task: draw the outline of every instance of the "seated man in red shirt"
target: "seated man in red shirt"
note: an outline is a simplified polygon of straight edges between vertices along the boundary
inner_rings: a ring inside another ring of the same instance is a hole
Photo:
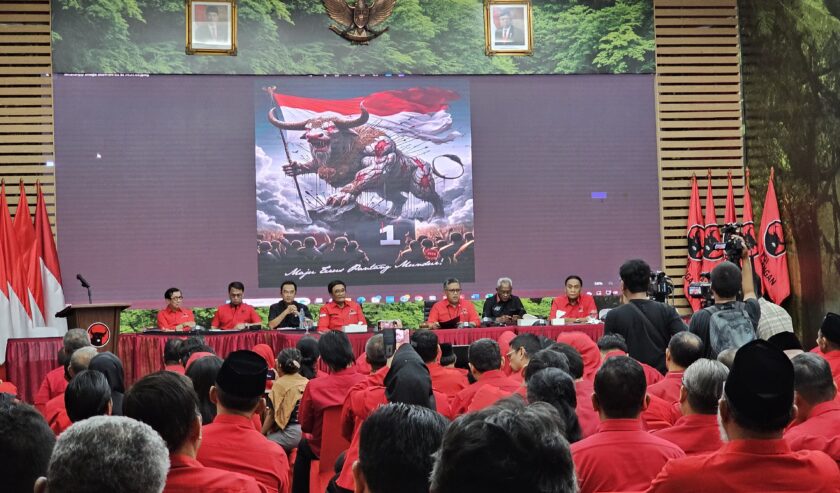
[[[169,451],[170,468],[166,480],[165,493],[188,493],[196,491],[230,491],[254,493],[265,491],[253,477],[238,473],[204,466],[196,459],[201,442],[201,417],[196,412],[198,398],[189,379],[176,373],[163,371],[148,375],[136,382],[125,395],[124,404],[124,412],[126,416],[145,423],[152,427],[165,441]]]
[[[467,326],[478,327],[480,324],[480,319],[474,306],[470,301],[461,299],[461,288],[460,281],[454,278],[450,278],[443,282],[445,299],[439,301],[432,306],[427,323],[429,328],[433,329],[446,328],[454,328],[457,326]]]
[[[823,356],[830,365],[833,377],[836,383],[840,384],[840,315],[828,311],[825,317],[818,332],[817,344]]]
[[[648,393],[661,398],[670,404],[678,402],[680,397],[680,390],[682,383],[683,373],[687,367],[703,356],[704,350],[702,339],[697,335],[687,331],[682,331],[672,336],[665,352],[665,362],[668,372],[663,379],[649,386]]]
[[[571,448],[581,493],[613,491],[641,491],[646,489],[661,469],[669,460],[686,456],[682,450],[671,442],[653,436],[644,430],[640,414],[648,405],[644,372],[638,362],[626,356],[616,356],[606,359],[597,373],[594,383],[593,407],[600,413],[601,423],[597,433],[573,444]]]
[[[505,357],[509,362],[512,371],[510,377],[521,382],[524,380],[523,375],[524,369],[528,366],[530,358],[543,348],[537,335],[526,333],[517,335],[510,343],[510,349]]]
[[[51,428],[58,435],[70,426],[72,422],[67,414],[64,391],[48,402],[45,407],[45,416]],[[96,348],[92,346],[86,346],[75,351],[71,356],[68,365],[68,374],[72,377],[88,368],[92,359],[99,354]]]
[[[175,337],[168,339],[164,346],[164,362],[165,370],[181,374],[185,374],[185,369],[180,360],[180,352],[183,341]]]
[[[577,323],[584,322],[590,316],[594,317],[598,316],[597,308],[594,299],[591,295],[582,292],[582,278],[576,275],[569,275],[565,281],[565,295],[558,296],[552,302],[550,310],[550,316],[552,319],[559,318],[563,318],[572,323]]]
[[[63,347],[59,354],[59,366],[49,372],[46,376],[34,398],[34,405],[40,412],[46,416],[45,411],[46,403],[57,396],[63,393],[67,386],[68,381],[70,377],[67,373],[66,368],[71,356],[77,349],[91,345],[89,337],[86,330],[78,328],[67,330],[63,338]]]
[[[616,355],[628,356],[628,348],[625,338],[620,334],[614,333],[610,333],[604,335],[598,339],[597,344],[603,360]],[[644,363],[639,362],[644,371],[647,385],[650,386],[660,381],[665,377],[656,369]]]
[[[433,389],[447,395],[451,401],[457,394],[468,386],[468,380],[464,374],[453,368],[448,368],[444,367],[437,361],[441,351],[438,343],[439,339],[436,333],[430,330],[418,330],[411,335],[410,344],[422,359],[427,367],[431,378]]]
[[[105,374],[95,370],[83,370],[74,376],[69,383],[64,395],[66,412],[69,420],[74,423],[96,415],[112,415],[112,406],[111,389]]]
[[[319,331],[332,330],[341,330],[344,326],[354,324],[367,324],[360,305],[346,296],[346,285],[343,281],[335,280],[329,283],[327,287],[332,300],[321,307],[317,327]]]
[[[253,307],[243,302],[244,292],[244,284],[235,280],[228,285],[228,294],[230,303],[218,306],[211,323],[211,328],[215,329],[234,330],[241,330],[252,324],[261,324],[262,320]]]
[[[682,383],[678,399],[682,415],[673,426],[653,432],[655,436],[669,441],[679,446],[688,456],[717,451],[722,445],[718,432],[717,409],[723,386],[729,372],[726,366],[715,360],[699,359],[687,368],[682,377]]]
[[[182,308],[183,298],[181,290],[175,287],[171,287],[165,291],[164,297],[167,301],[167,306],[157,313],[157,327],[164,330],[185,331],[193,329],[196,325],[193,311],[187,308]]]
[[[286,453],[280,445],[268,439],[255,429],[252,420],[254,413],[261,415],[265,409],[265,380],[268,368],[264,359],[253,351],[242,350],[229,353],[217,375],[215,385],[210,388],[210,400],[216,404],[217,414],[213,422],[202,427],[202,442],[197,457],[201,464],[247,475],[255,479],[270,493],[287,493],[289,489],[289,465]]]
[[[294,467],[293,493],[308,493],[311,461],[319,458],[321,449],[323,419],[326,408],[342,405],[350,389],[358,383],[366,379],[365,375],[359,374],[353,366],[355,358],[350,342],[346,334],[334,329],[321,335],[318,346],[322,361],[329,367],[331,373],[312,379],[307,385],[299,404],[299,419],[303,433],[309,434],[308,438],[302,439],[298,447],[298,452]]]
[[[797,414],[792,427],[788,428],[784,436],[792,450],[822,450],[840,464],[840,406],[835,399],[836,391],[829,364],[820,356],[810,353],[802,353],[793,358],[795,381],[795,401],[797,408]]]
[[[501,364],[502,360],[498,343],[488,338],[482,338],[470,344],[468,354],[470,370],[477,382],[469,386],[457,394],[452,402],[451,410],[453,417],[465,413],[469,410],[473,400],[478,392],[485,386],[490,386],[504,394],[513,394],[519,388],[520,383],[506,376],[501,370]]]
[[[561,343],[556,343],[549,346],[549,349],[562,353],[567,357],[569,368],[569,374],[574,379],[576,398],[576,407],[575,411],[580,424],[582,437],[584,438],[595,433],[600,423],[600,419],[598,413],[594,410],[591,397],[594,390],[594,385],[593,380],[584,378],[584,361],[579,351],[569,344]]]
[[[540,402],[526,406],[518,399],[510,399],[463,417],[451,423],[444,435],[431,476],[431,493],[555,492],[562,493],[575,493],[574,466],[562,425],[562,419],[551,405]]]
[[[794,372],[792,363],[782,351],[766,341],[760,339],[749,342],[737,350],[732,368],[725,383],[718,410],[721,430],[725,443],[717,452],[670,461],[662,470],[653,482],[649,491],[656,493],[669,492],[690,493],[699,492],[789,491],[836,492],[840,483],[840,472],[835,461],[821,451],[793,451],[783,437],[784,429],[794,416]]]

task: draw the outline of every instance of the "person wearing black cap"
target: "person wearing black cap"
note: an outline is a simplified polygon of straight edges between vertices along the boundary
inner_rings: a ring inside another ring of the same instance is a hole
[[[782,437],[785,428],[796,413],[794,402],[794,370],[791,361],[781,350],[764,340],[753,340],[737,350],[732,368],[726,380],[718,411],[721,432],[725,442],[722,448],[714,453],[669,461],[647,491],[656,493],[671,492],[687,493],[698,492],[789,491],[836,492],[840,483],[840,472],[835,461],[823,452],[815,451],[794,452]]]
[[[823,356],[830,365],[832,374],[835,382],[840,382],[840,315],[828,311],[822,323],[818,333],[817,343]]]
[[[262,414],[266,406],[264,398],[265,381],[268,368],[265,360],[253,351],[241,350],[230,353],[222,365],[217,375],[215,385],[210,388],[210,399],[217,405],[217,415],[213,423],[202,427],[203,437],[197,460],[206,466],[240,473],[253,477],[271,493],[286,493],[289,489],[289,465],[286,453],[280,445],[269,440],[253,427],[251,416],[255,413]]]

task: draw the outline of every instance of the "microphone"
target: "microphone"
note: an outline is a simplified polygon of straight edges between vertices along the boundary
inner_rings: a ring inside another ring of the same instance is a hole
[[[77,274],[76,277],[80,282],[82,287],[85,288],[90,288],[90,286],[89,284],[84,278],[81,274]]]

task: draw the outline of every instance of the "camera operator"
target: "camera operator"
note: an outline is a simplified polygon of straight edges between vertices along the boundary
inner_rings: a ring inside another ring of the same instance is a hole
[[[693,313],[690,323],[689,330],[702,338],[704,345],[706,358],[715,359],[720,351],[728,347],[738,348],[744,343],[754,339],[761,312],[755,293],[751,263],[749,259],[749,251],[745,246],[744,239],[733,234],[732,241],[737,244],[743,265],[742,269],[732,262],[725,261],[715,267],[710,274],[712,295],[715,304]],[[743,301],[738,300],[739,294],[743,291]]]
[[[655,368],[663,374],[666,372],[665,351],[672,336],[678,332],[686,330],[686,326],[673,306],[648,299],[651,271],[650,266],[643,260],[636,259],[625,262],[620,268],[622,297],[625,301],[623,305],[609,311],[606,316],[604,330],[605,334],[616,333],[620,334],[625,338],[630,356],[640,362],[645,363]]]

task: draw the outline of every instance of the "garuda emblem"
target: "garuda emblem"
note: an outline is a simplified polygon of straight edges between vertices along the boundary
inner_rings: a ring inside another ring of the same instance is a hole
[[[330,29],[337,34],[355,44],[366,44],[388,30],[388,26],[378,31],[371,29],[386,20],[392,13],[396,0],[371,0],[370,5],[364,0],[357,0],[354,6],[349,5],[346,0],[322,0],[325,7],[331,19],[341,26],[331,25]]]

